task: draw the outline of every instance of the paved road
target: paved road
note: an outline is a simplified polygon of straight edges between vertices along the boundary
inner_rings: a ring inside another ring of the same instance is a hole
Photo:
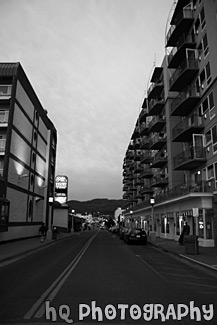
[[[127,245],[106,230],[84,232],[76,237],[70,237],[33,255],[0,269],[0,301],[1,307],[0,324],[7,323],[35,323],[39,324],[48,323],[72,323],[85,324],[89,323],[102,324],[143,324],[147,322],[151,324],[175,324],[217,324],[217,278],[197,270],[166,254],[149,246]]]

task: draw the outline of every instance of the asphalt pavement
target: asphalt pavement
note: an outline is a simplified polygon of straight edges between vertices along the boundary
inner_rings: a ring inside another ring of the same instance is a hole
[[[217,247],[198,247],[198,249],[193,249],[191,253],[187,252],[186,247],[185,245],[181,245],[176,241],[157,237],[156,242],[152,243],[149,242],[149,244],[165,252],[172,253],[182,258],[217,272]],[[61,233],[57,235],[57,239],[53,240],[46,240],[42,243],[39,236],[32,238],[25,239],[9,242],[4,243],[0,243],[0,266],[7,264],[33,253],[34,252],[45,248],[49,245],[55,245],[59,240],[63,240],[69,236],[77,236],[81,233],[77,232],[76,233],[72,232],[73,233]]]

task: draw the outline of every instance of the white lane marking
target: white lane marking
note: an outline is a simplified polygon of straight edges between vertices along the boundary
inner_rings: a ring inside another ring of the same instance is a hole
[[[166,277],[164,277],[155,269],[149,264],[144,260],[143,259],[140,255],[136,255],[137,257],[138,258],[148,267],[159,276],[165,281],[168,282],[165,278]]]
[[[41,296],[33,305],[28,312],[24,315],[24,319],[30,319],[35,313],[35,317],[39,318],[43,316],[44,310],[43,301],[48,300],[52,301],[64,283],[65,281],[74,269],[81,258],[91,243],[98,233],[98,232],[93,236],[91,237],[74,259],[68,266],[61,274],[50,286]],[[38,310],[39,306],[41,308]]]

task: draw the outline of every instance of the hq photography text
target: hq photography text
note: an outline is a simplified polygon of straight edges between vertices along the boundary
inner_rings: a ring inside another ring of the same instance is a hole
[[[181,321],[187,318],[193,321],[202,322],[208,322],[214,318],[214,308],[213,304],[199,306],[196,306],[194,301],[190,301],[189,304],[169,304],[165,306],[161,304],[145,304],[142,306],[135,304],[131,305],[125,304],[116,304],[118,305],[109,304],[104,307],[97,306],[96,301],[91,301],[91,304],[79,304],[77,312],[78,321],[83,321],[89,319],[99,322],[115,320],[122,321],[130,317],[134,321],[143,320],[149,322],[152,320],[156,320],[163,322],[170,320],[177,321]],[[72,312],[75,311],[66,304],[61,305],[57,308],[51,305],[50,301],[45,301],[45,319],[54,322],[58,321],[58,317],[68,323],[68,324],[73,323]]]

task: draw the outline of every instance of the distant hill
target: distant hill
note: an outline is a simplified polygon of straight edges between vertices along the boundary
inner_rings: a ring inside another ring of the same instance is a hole
[[[88,201],[84,201],[70,200],[67,203],[70,207],[72,209],[77,213],[85,214],[85,212],[89,213],[93,213],[100,212],[100,214],[109,215],[113,215],[115,210],[119,207],[123,209],[126,204],[125,200],[120,199],[120,200],[100,198],[96,198]]]

